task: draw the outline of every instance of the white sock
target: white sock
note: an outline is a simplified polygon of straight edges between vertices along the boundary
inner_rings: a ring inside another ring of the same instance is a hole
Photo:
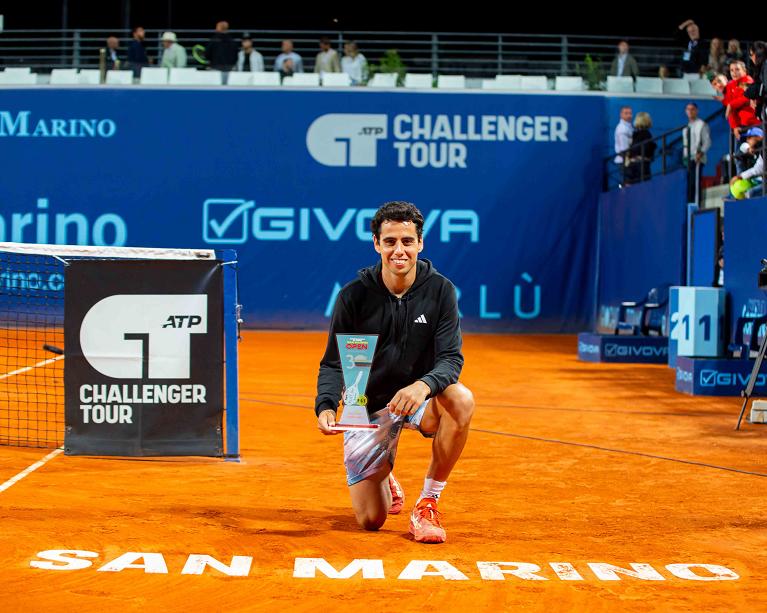
[[[419,501],[424,498],[433,498],[438,500],[442,491],[446,485],[447,481],[437,481],[427,477],[424,481],[423,489],[420,496]]]

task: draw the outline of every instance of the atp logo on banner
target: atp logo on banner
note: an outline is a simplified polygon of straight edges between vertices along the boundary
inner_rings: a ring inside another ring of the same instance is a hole
[[[83,355],[91,366],[100,373],[109,377],[121,379],[189,379],[191,366],[191,335],[208,333],[207,294],[169,295],[152,294],[148,295],[115,295],[102,299],[89,310],[83,319],[80,331],[80,342]]]
[[[306,143],[310,155],[319,163],[326,166],[343,167],[376,167],[378,141],[387,138],[387,114],[339,114],[326,114],[316,118],[307,130]]]

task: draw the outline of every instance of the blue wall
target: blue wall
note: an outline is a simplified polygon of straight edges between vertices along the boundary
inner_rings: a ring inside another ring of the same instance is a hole
[[[599,205],[599,248],[597,305],[619,305],[621,301],[642,299],[650,289],[664,284],[678,285],[683,283],[686,221],[686,172],[678,171],[624,189],[601,194]]]
[[[764,237],[767,232],[767,197],[737,201],[726,201],[724,220],[724,281],[730,300],[731,325],[739,316],[759,316],[767,314],[767,294],[758,288],[758,273],[761,267],[760,262],[762,258],[767,258],[767,242]]]
[[[323,327],[336,289],[376,259],[368,233],[369,216],[383,202],[397,198],[415,202],[428,218],[424,255],[458,285],[466,330],[543,332],[575,331],[588,326],[591,316],[601,158],[619,99],[598,96],[445,94],[439,92],[176,90],[126,88],[91,91],[52,89],[3,90],[0,106],[0,145],[3,151],[4,179],[0,184],[0,240],[172,247],[233,247],[240,253],[240,289],[248,326]],[[679,100],[664,101],[676,113]],[[428,135],[423,123],[433,122]]]

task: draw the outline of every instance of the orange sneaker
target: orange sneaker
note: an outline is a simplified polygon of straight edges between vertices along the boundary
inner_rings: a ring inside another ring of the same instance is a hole
[[[405,496],[403,489],[394,477],[392,473],[390,473],[388,479],[390,489],[392,498],[392,503],[388,513],[391,514],[399,514],[404,506]]]
[[[433,498],[424,498],[419,501],[411,514],[410,521],[409,531],[413,536],[416,542],[436,544],[446,542],[446,533],[441,524],[440,517],[440,513],[437,508],[437,501]]]

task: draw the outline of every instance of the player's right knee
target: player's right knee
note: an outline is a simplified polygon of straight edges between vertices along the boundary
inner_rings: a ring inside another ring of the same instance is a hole
[[[380,516],[361,516],[357,515],[357,520],[360,527],[367,531],[376,531],[380,529],[384,524],[386,520],[386,515]]]

